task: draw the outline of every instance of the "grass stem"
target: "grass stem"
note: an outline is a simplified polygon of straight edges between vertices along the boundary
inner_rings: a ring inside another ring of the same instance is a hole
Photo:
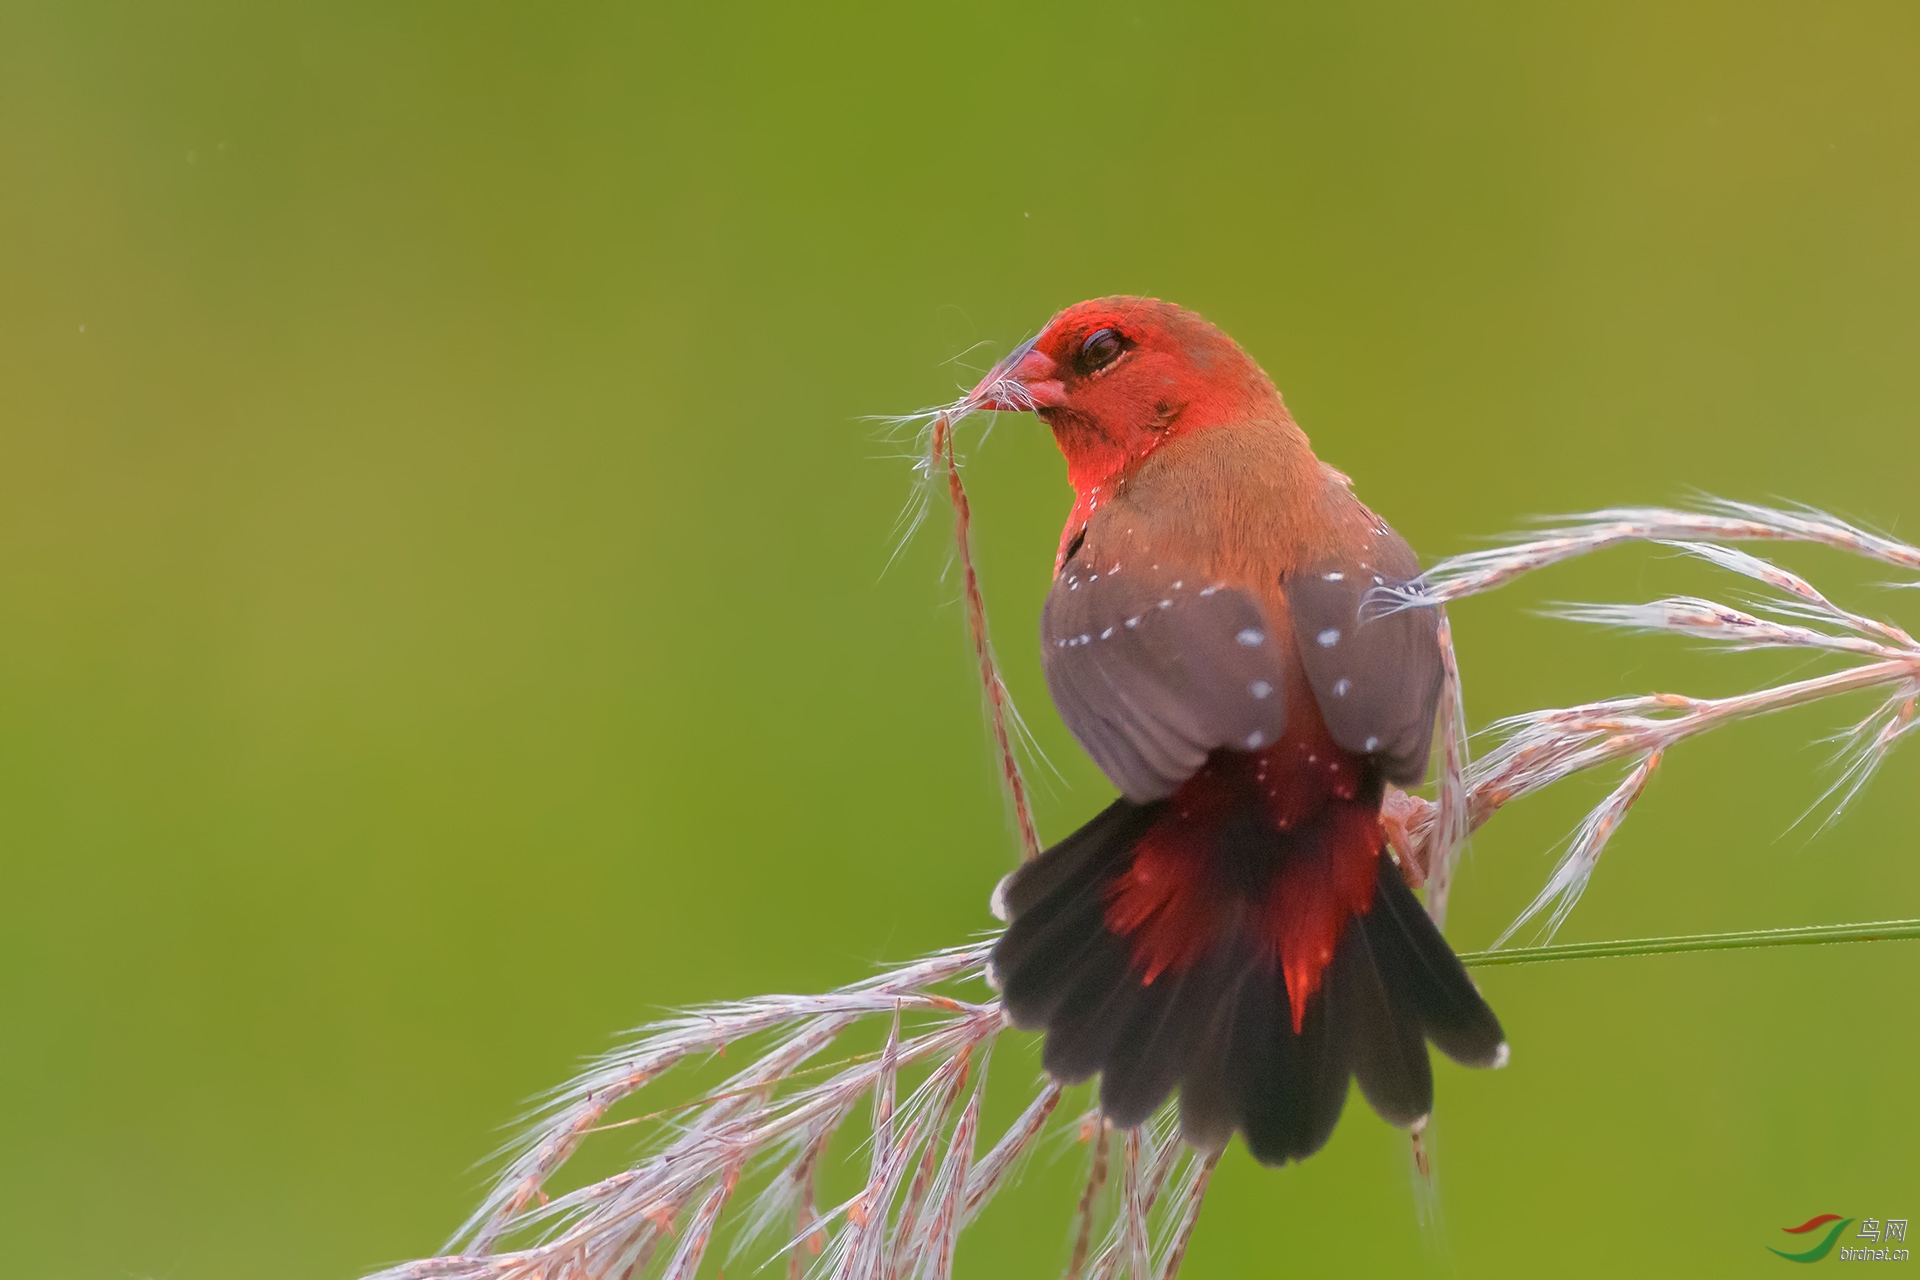
[[[1570,960],[1793,945],[1806,945],[1895,940],[1920,940],[1920,919],[1870,923],[1803,927],[1525,947],[1462,953],[1459,958],[1468,967],[1511,965]]]

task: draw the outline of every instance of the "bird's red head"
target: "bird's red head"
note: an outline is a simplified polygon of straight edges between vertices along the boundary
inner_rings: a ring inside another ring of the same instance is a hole
[[[1169,439],[1201,430],[1286,418],[1286,411],[1270,379],[1230,337],[1196,314],[1158,299],[1116,296],[1082,302],[1057,313],[1036,338],[1016,349],[977,386],[971,398],[979,408],[1036,412],[1052,431],[1068,466],[1069,478],[1084,505],[1098,506],[1100,496]]]

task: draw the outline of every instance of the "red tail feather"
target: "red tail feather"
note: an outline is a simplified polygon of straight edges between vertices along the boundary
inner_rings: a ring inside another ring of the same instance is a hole
[[[1367,786],[1367,762],[1333,744],[1316,716],[1296,716],[1303,729],[1256,753],[1218,753],[1174,794],[1163,813],[1136,846],[1133,861],[1109,888],[1105,919],[1109,929],[1127,939],[1144,982],[1187,970],[1228,930],[1237,926],[1251,899],[1261,918],[1256,931],[1265,946],[1261,961],[1282,970],[1296,1034],[1348,919],[1367,910],[1374,892],[1374,864],[1383,844],[1377,780]],[[1270,855],[1258,861],[1267,865],[1236,865],[1232,827],[1250,824],[1300,836],[1274,866]]]

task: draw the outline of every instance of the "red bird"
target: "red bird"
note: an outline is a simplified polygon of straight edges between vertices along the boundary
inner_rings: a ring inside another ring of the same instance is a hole
[[[1419,569],[1410,547],[1351,493],[1347,478],[1319,461],[1267,375],[1229,337],[1194,313],[1154,299],[1112,296],[1065,309],[975,389],[982,408],[1034,411],[1055,435],[1075,491],[1041,625],[1047,687],[1070,729],[1122,795],[1101,814],[1004,880],[994,899],[1007,925],[989,969],[1015,1026],[1045,1030],[1044,1066],[1065,1083],[1100,1075],[1101,1108],[1117,1126],[1141,1124],[1178,1088],[1182,1129],[1192,1144],[1218,1150],[1237,1130],[1262,1164],[1304,1159],[1328,1142],[1352,1079],[1389,1123],[1416,1128],[1432,1109],[1427,1040],[1465,1066],[1500,1067],[1508,1056],[1501,1025],[1411,891],[1386,844],[1380,813],[1385,785],[1424,779],[1443,680],[1435,612],[1416,608],[1362,621],[1360,604],[1372,588],[1411,579]]]

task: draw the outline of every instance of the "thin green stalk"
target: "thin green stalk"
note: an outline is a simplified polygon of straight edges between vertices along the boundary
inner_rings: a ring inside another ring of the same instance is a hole
[[[1871,923],[1805,927],[1527,947],[1463,953],[1459,958],[1468,967],[1524,964],[1568,960],[1793,945],[1804,945],[1893,940],[1920,940],[1920,919]]]

